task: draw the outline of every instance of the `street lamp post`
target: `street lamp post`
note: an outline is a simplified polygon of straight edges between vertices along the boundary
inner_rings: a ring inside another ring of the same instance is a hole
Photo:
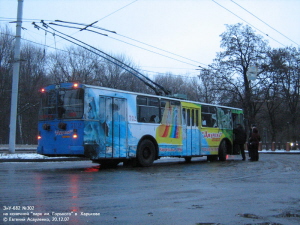
[[[10,126],[9,145],[9,152],[11,153],[15,153],[16,131],[17,110],[18,100],[18,89],[19,79],[20,57],[21,35],[22,18],[23,8],[23,0],[18,0],[17,22],[16,29],[16,33],[15,48],[14,52],[13,69],[12,89],[11,104]]]

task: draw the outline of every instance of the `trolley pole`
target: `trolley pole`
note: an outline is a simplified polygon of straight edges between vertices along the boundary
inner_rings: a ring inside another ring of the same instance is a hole
[[[10,125],[9,146],[9,153],[15,153],[16,131],[17,112],[18,98],[18,89],[19,79],[20,57],[21,35],[22,18],[23,10],[23,0],[18,0],[17,20],[16,31],[14,55],[13,64],[13,72],[12,87],[11,106]]]

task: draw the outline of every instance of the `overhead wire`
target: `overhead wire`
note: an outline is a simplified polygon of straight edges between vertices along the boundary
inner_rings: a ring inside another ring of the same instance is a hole
[[[45,44],[40,43],[21,37],[22,40],[27,42],[42,46],[47,48],[52,49],[56,51],[59,51],[76,55],[78,54],[76,54],[64,49],[61,49],[55,46],[55,47],[48,45],[44,43]],[[142,69],[139,70],[149,73],[155,73],[154,76],[162,75],[166,73],[164,73],[153,71]],[[169,75],[174,76],[180,76],[186,78],[193,78],[195,77],[191,77],[182,75],[178,75],[170,73]],[[12,35],[8,35],[10,34],[0,32],[0,34],[12,36],[13,38],[16,36]],[[178,69],[182,69],[189,70],[188,68],[175,68]],[[168,68],[166,67],[157,67],[160,68]],[[175,69],[172,67],[170,67],[170,69]],[[53,35],[55,39],[55,37],[57,35]],[[157,68],[156,66],[155,68]],[[56,41],[55,42],[56,44]],[[153,77],[153,74],[152,75]]]
[[[96,21],[91,23],[92,24],[86,24],[86,25],[85,27],[80,29],[80,31],[86,30],[87,28],[91,26],[104,19],[105,18],[106,18],[123,9],[134,3],[138,1],[139,0],[136,0],[122,7],[117,10],[116,10],[113,12],[107,15]],[[79,32],[79,31],[73,34],[71,35],[73,35]]]
[[[109,32],[114,33],[120,36],[131,40],[147,46],[167,53],[181,58],[186,60],[200,64],[207,66],[206,64],[199,62],[196,61],[179,55],[156,47],[131,38],[127,37],[123,35],[120,35],[113,31],[112,31],[96,26],[92,26],[96,23],[112,15],[129,6],[138,1],[139,0],[135,0],[124,6],[118,9],[96,21],[90,24],[70,23],[72,24],[83,25],[86,27],[80,29],[79,31],[71,35],[73,35],[81,31],[86,30],[102,35],[107,36],[107,35],[102,34],[91,30],[86,29],[89,27],[95,27],[93,28],[104,30]],[[110,38],[124,43],[149,52],[168,58],[185,64],[197,67],[198,65],[193,64],[177,59],[174,58],[148,49],[135,45],[119,39],[108,36],[109,37]],[[59,20],[54,20],[58,22],[71,23],[69,22]],[[58,26],[60,26],[57,24],[53,24]],[[74,29],[78,29],[80,28],[76,28]]]
[[[190,59],[186,57],[182,56],[179,55],[166,50],[164,50],[160,48],[156,47],[152,45],[147,44],[145,43],[132,38],[128,37],[125,36],[117,33],[117,35],[121,36],[128,39],[135,41],[142,44],[153,48],[164,52],[168,53],[172,55],[177,56],[184,59],[200,64],[207,66],[206,64]]]
[[[197,65],[182,61],[183,60],[176,59],[172,57],[165,55],[162,54],[148,49],[138,46],[122,40],[109,36],[107,37],[124,43],[130,45],[141,49],[155,54],[171,59],[185,64],[197,67]],[[207,64],[199,63],[205,65]],[[176,55],[180,57],[182,56]]]
[[[73,53],[68,50],[61,49],[56,47],[55,45],[55,47],[45,44],[40,43],[30,40],[29,40],[25,38],[20,38],[24,41],[45,47],[52,49],[56,51],[59,51],[72,54],[74,55],[78,55],[74,53]],[[153,71],[142,69],[139,70],[147,73],[151,73],[151,76],[157,76],[164,75],[167,73],[164,73]],[[190,75],[188,76],[182,75],[178,75],[170,73],[169,75],[173,77],[182,77],[187,79],[191,79],[196,78],[194,77],[198,75],[196,75],[191,77]],[[7,35],[9,35],[9,34],[4,33],[0,32],[0,34]],[[11,35],[9,36],[15,37],[14,35]],[[57,35],[53,35],[55,39],[55,37]],[[182,69],[186,69],[184,68],[179,68]],[[161,67],[164,68],[166,67]],[[171,69],[173,69],[172,67]]]
[[[234,1],[232,0],[230,1],[232,2],[247,12],[259,20],[272,29],[286,38],[297,45],[299,45],[299,44],[292,40],[288,37],[273,27],[269,25],[269,24],[265,22],[261,19],[252,13],[248,10],[243,7]]]
[[[107,35],[107,34],[100,33],[93,30],[87,29],[84,30],[95,33],[101,35],[106,36],[117,41],[122,42],[126,44],[130,45],[155,54],[171,59],[185,64],[197,67],[197,65],[180,60],[151,50],[136,45]],[[198,63],[206,66],[206,64],[184,57],[179,55],[156,47],[131,38],[127,37],[123,35],[118,35],[124,37],[145,45],[173,55]],[[49,24],[54,25],[69,28],[77,29],[81,30],[83,28],[77,27],[69,26],[57,24],[58,23],[52,23],[52,22]],[[86,26],[86,24],[80,23],[76,23],[58,20],[54,20],[57,22],[65,23],[70,24],[74,24],[79,25]],[[94,28],[99,29],[112,33],[117,34],[117,32],[113,31],[103,28],[96,26],[91,26]],[[57,49],[56,45],[57,41],[55,39],[54,43],[55,45],[54,49]],[[45,21],[47,20],[43,20],[41,21]],[[46,46],[49,47],[51,46]]]
[[[174,60],[185,64],[190,65],[197,67],[199,65],[197,65],[190,63],[165,55],[162,54],[136,45],[119,39],[109,36],[107,36],[108,38],[116,40],[124,43],[141,49],[158,55]],[[207,66],[206,64],[190,59],[179,55],[162,49],[156,47],[145,43],[134,39],[132,38],[127,37],[123,35],[118,34],[117,32],[112,32],[115,34],[128,39],[135,41],[139,43],[153,48],[170,54],[181,58]],[[57,22],[66,23],[70,24],[81,25],[85,26],[87,24],[78,23],[74,22],[70,22],[58,20],[54,20]],[[91,25],[90,27],[92,28],[99,29],[104,29],[97,26]],[[54,23],[52,23],[50,24],[56,25],[58,25]],[[90,31],[92,31],[88,29],[86,29],[84,30]],[[71,27],[65,26],[68,28],[73,28]],[[81,28],[77,28],[75,29],[79,29]]]
[[[149,87],[153,90],[154,90],[156,94],[160,95],[163,93],[161,93],[153,86],[143,80],[140,76],[141,76],[148,81],[159,88],[167,94],[170,94],[170,91],[166,90],[165,88],[153,81],[135,69],[117,59],[102,51],[75,38],[65,34],[53,28],[47,24],[42,21],[43,27],[39,26],[34,22],[33,23],[34,27],[38,29],[42,29],[43,30],[59,37],[70,42],[87,50],[99,56],[116,65],[122,68],[128,72],[135,76],[142,81]],[[51,32],[47,29],[49,28],[56,32],[56,33]],[[57,33],[64,35],[65,36],[58,35]],[[88,46],[89,48],[86,47],[82,45],[81,44]],[[99,52],[104,55],[101,55],[96,52]],[[69,38],[74,40],[74,41],[67,39]],[[80,44],[79,44],[75,42],[79,42]],[[138,77],[137,74],[139,75]]]
[[[199,77],[199,72],[197,75],[193,74],[195,76],[190,76],[190,74],[188,75],[180,75],[164,73],[160,73],[158,72],[152,71],[141,69],[141,71],[146,71],[144,72],[152,73],[151,77],[152,76],[167,76],[165,75],[169,76],[169,75],[173,77],[180,77],[188,79],[192,79],[197,78],[198,75]]]
[[[136,0],[122,7],[117,10],[116,10],[113,12],[109,14],[94,22],[89,25],[88,24],[86,28],[93,25],[98,22],[110,16],[123,9],[134,3],[138,1],[139,0]]]
[[[138,1],[139,0],[136,0],[132,2],[107,15],[96,21],[90,24],[75,23],[58,20],[54,20],[57,22],[61,22],[74,24],[81,25],[85,25],[85,27],[80,29],[80,31],[84,30],[88,27],[93,27],[97,29],[104,29],[97,26],[94,26],[94,24],[108,17],[125,8]],[[181,58],[201,64],[207,66],[206,64],[190,59],[186,57],[181,56],[177,54],[156,47],[137,40],[125,36],[117,33],[116,32],[112,32],[119,36],[123,37],[147,46],[167,53]],[[162,56],[184,63],[194,66],[196,65],[188,63],[187,63],[177,59],[171,58],[173,57],[166,56],[156,52],[146,49],[130,43],[108,36],[110,38],[133,46],[159,55]]]
[[[113,31],[110,31],[106,29],[96,26],[94,26],[94,24],[105,18],[106,18],[136,2],[139,0],[136,0],[132,2],[115,11],[100,19],[90,24],[84,24],[76,23],[86,27],[82,28],[76,28],[74,29],[86,30],[97,34],[106,36],[117,41],[119,41],[138,48],[163,56],[189,65],[196,66],[196,65],[168,56],[162,54],[136,45],[104,34],[88,29],[86,28],[91,27],[98,29],[101,29],[115,34],[122,37],[139,43],[144,45],[158,50],[187,60],[193,62],[207,66],[206,64],[202,63],[174,53],[156,47],[145,43],[123,35],[117,33]],[[248,24],[256,29],[262,33],[264,33],[264,32],[255,27],[225,7],[221,5],[214,0],[212,0],[212,1],[228,11]],[[267,34],[264,34],[278,43],[284,46],[284,44],[283,44],[271,37]],[[65,22],[67,21],[63,21],[57,20],[57,22]],[[238,4],[231,0],[234,3],[238,5]],[[28,21],[32,20],[33,19],[28,19]],[[56,24],[54,24],[58,26],[60,25]],[[7,19],[11,19],[13,18],[9,18]]]
[[[221,7],[237,17],[249,25],[265,35],[269,37],[269,38],[283,46],[285,46],[285,45],[273,38],[269,35],[264,32],[248,22],[248,21],[245,20],[230,10],[225,7],[214,0],[211,0],[215,3]]]

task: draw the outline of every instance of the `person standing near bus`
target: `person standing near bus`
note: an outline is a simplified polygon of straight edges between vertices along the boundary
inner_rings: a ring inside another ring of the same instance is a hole
[[[242,156],[242,160],[244,160],[246,159],[245,154],[244,144],[246,143],[247,137],[246,131],[243,128],[241,124],[237,124],[237,127],[233,130],[234,136],[235,134],[234,143],[234,148],[240,150]]]
[[[252,158],[251,153],[252,149],[250,145],[250,141],[249,140],[253,132],[253,129],[257,127],[256,126],[255,124],[252,124],[250,128],[249,134],[248,138],[249,136],[247,143],[248,154],[250,159],[248,160],[251,160],[251,156]]]
[[[251,158],[249,159],[252,161],[258,161],[259,159],[259,155],[258,151],[259,143],[261,139],[260,135],[259,134],[258,130],[255,126],[252,130],[252,133],[250,134],[249,141],[249,150]]]

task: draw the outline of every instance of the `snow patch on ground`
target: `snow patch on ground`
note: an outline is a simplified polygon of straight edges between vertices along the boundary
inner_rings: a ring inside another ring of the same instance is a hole
[[[49,159],[50,157],[44,156],[36,153],[18,153],[20,154],[16,153],[12,154],[8,153],[0,153],[0,159]],[[62,158],[60,157],[51,157],[52,158]]]

